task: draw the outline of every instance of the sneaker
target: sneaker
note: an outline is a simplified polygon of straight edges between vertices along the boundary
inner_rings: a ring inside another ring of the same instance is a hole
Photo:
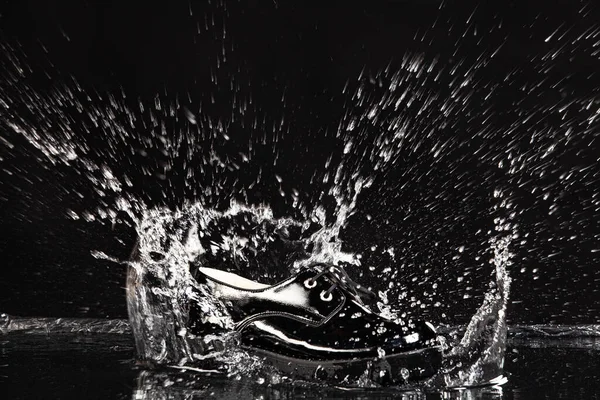
[[[262,284],[225,271],[201,267],[194,272],[198,282],[208,286],[217,299],[224,303],[235,323],[235,330],[239,332],[243,348],[259,356],[288,376],[295,378],[350,384],[366,378],[381,384],[400,384],[425,378],[434,375],[441,366],[441,349],[437,341],[434,327],[428,322],[395,322],[371,310],[367,303],[376,296],[352,280],[341,267],[327,264],[316,264],[275,285]],[[196,335],[204,335],[212,330],[201,317],[201,311],[191,307],[190,312],[190,332]]]

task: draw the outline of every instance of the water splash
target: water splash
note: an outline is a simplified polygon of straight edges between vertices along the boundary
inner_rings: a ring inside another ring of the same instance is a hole
[[[461,340],[450,350],[446,359],[445,382],[448,386],[470,386],[501,379],[502,376],[507,339],[507,322],[506,310],[509,297],[511,280],[508,271],[512,263],[513,254],[510,249],[511,241],[518,238],[517,227],[510,217],[514,215],[510,209],[512,205],[508,199],[503,198],[503,194],[500,190],[496,190],[493,195],[500,201],[494,208],[495,213],[499,215],[495,219],[495,234],[491,237],[489,242],[493,252],[490,262],[494,267],[495,277],[490,283],[490,290],[486,293],[482,304],[471,319]]]
[[[138,228],[139,240],[130,265],[128,277],[128,303],[131,322],[140,358],[155,362],[188,365],[209,360],[216,361],[233,377],[261,370],[265,376],[273,376],[274,372],[266,373],[261,361],[239,349],[236,335],[198,338],[187,332],[189,304],[193,302],[199,306],[208,322],[230,331],[233,325],[223,305],[213,297],[209,290],[195,281],[189,266],[214,266],[253,278],[284,278],[301,266],[314,261],[343,262],[351,261],[360,266],[360,261],[356,255],[342,251],[342,243],[336,238],[356,204],[357,194],[347,203],[339,201],[339,208],[344,210],[330,227],[325,224],[321,209],[317,210],[312,221],[301,222],[286,218],[275,219],[272,212],[267,206],[251,207],[235,203],[224,212],[206,209],[196,203],[174,212],[163,209],[147,211]],[[500,216],[495,219],[495,231],[489,241],[494,254],[490,262],[494,266],[495,275],[479,309],[472,318],[461,340],[456,343],[450,342],[443,377],[446,386],[475,385],[497,381],[501,377],[506,339],[506,312],[510,283],[507,268],[511,263],[510,242],[516,235],[515,226],[506,218]],[[288,254],[278,252],[276,262],[256,268],[251,265],[277,252],[277,245],[295,243]],[[494,209],[500,215],[512,206],[498,190],[495,194],[500,203]],[[380,302],[381,307],[391,316],[398,318],[397,313]],[[297,228],[296,238],[291,238],[289,230]],[[280,261],[289,259],[291,253],[293,262],[286,264]],[[373,383],[364,381],[361,385],[367,387]],[[214,350],[228,348],[227,352]],[[315,221],[322,223],[315,228]],[[357,183],[357,192],[362,187]]]
[[[220,347],[219,342],[235,343],[235,337],[197,338],[187,332],[189,301],[193,302],[202,310],[207,321],[226,329],[233,327],[224,306],[217,301],[206,288],[195,281],[190,270],[190,264],[218,265],[254,278],[274,282],[315,261],[354,264],[358,275],[363,274],[362,254],[346,249],[342,235],[359,208],[359,200],[376,181],[392,171],[402,153],[418,154],[425,142],[417,133],[429,130],[427,140],[434,141],[430,124],[442,124],[452,105],[436,118],[416,118],[434,111],[433,103],[442,101],[440,94],[419,100],[418,91],[412,99],[405,96],[423,82],[421,70],[431,71],[435,63],[428,64],[421,58],[408,57],[399,73],[380,77],[392,82],[383,94],[368,95],[368,85],[361,84],[355,95],[357,103],[337,130],[342,146],[333,150],[319,179],[326,187],[315,204],[305,204],[294,193],[292,208],[296,217],[276,217],[270,207],[232,202],[225,209],[213,206],[215,197],[221,205],[228,176],[218,174],[237,162],[219,154],[213,135],[228,136],[221,124],[208,124],[209,157],[201,163],[217,177],[200,201],[186,202],[174,210],[166,207],[151,207],[129,189],[133,184],[127,174],[119,174],[113,165],[121,161],[121,156],[113,151],[100,163],[91,145],[74,132],[99,126],[113,148],[130,146],[131,132],[139,128],[135,114],[124,102],[110,96],[95,103],[80,100],[86,96],[66,86],[43,98],[34,96],[35,91],[25,85],[21,91],[29,96],[34,115],[11,111],[20,108],[20,99],[8,96],[4,101],[7,112],[3,121],[10,133],[23,137],[43,155],[43,161],[72,168],[81,173],[102,200],[94,210],[65,211],[74,220],[116,222],[118,213],[125,213],[136,231],[138,242],[128,266],[127,301],[131,325],[140,359],[160,363],[184,365],[204,360]],[[479,355],[486,358],[481,364],[498,363],[505,333],[504,311],[508,294],[508,280],[501,263],[496,265],[497,287],[487,294],[459,348],[466,349],[479,342],[483,332],[475,326],[491,319],[497,322],[489,339],[496,340],[497,349]],[[184,130],[168,139],[164,122],[174,112],[159,101],[150,114],[160,129],[138,139],[143,143],[152,143],[162,150],[169,161],[164,170],[172,171],[173,161],[181,158],[190,163],[197,159],[198,137]],[[90,111],[76,126],[66,113],[57,126],[51,114],[62,102]],[[390,301],[388,290],[380,290],[379,310],[393,318],[405,318],[408,311]],[[241,365],[239,351],[220,355],[219,360],[233,370]],[[486,378],[465,372],[452,382],[473,383]],[[425,292],[421,299],[410,300],[422,309],[436,296]],[[465,85],[458,85],[452,101],[466,101]],[[509,244],[501,241],[492,245],[500,258]],[[433,146],[434,160],[438,160],[447,144]],[[117,260],[103,251],[94,250],[92,255],[97,258]],[[396,257],[394,247],[380,249],[392,258]],[[353,150],[361,139],[364,148],[361,153]],[[408,292],[395,288],[401,300]],[[472,363],[479,357],[469,350]],[[253,182],[237,194],[246,194]],[[282,179],[276,175],[274,181],[281,185]],[[186,180],[187,184],[196,185],[195,179]],[[275,254],[277,262],[266,262]],[[394,283],[394,275],[389,275],[390,286]],[[413,104],[420,104],[415,116]],[[399,272],[390,268],[387,275]],[[101,105],[104,100],[110,105],[105,108]],[[283,244],[277,251],[273,244]],[[159,125],[157,114],[164,120]],[[189,123],[197,127],[198,120]]]
[[[313,261],[343,262],[380,292],[380,310],[394,319],[424,313],[439,321],[452,321],[453,298],[479,306],[476,312],[464,305],[469,323],[465,332],[450,334],[447,369],[444,384],[455,385],[482,383],[501,373],[506,331],[506,310],[511,280],[507,274],[513,255],[520,250],[521,274],[528,272],[525,260],[531,252],[545,262],[562,253],[525,240],[518,243],[512,198],[533,221],[524,236],[542,237],[550,219],[531,216],[542,208],[565,229],[555,238],[570,243],[588,263],[597,251],[593,235],[581,235],[597,219],[579,216],[578,224],[570,224],[571,213],[560,214],[569,193],[581,200],[581,210],[598,210],[598,200],[595,144],[598,116],[594,91],[571,95],[569,87],[546,77],[557,57],[570,58],[576,46],[596,55],[597,28],[573,41],[531,56],[532,69],[541,76],[523,85],[518,69],[494,80],[485,79],[485,68],[496,60],[503,43],[489,43],[473,64],[460,57],[466,34],[460,38],[452,57],[424,52],[406,52],[398,65],[375,73],[367,71],[349,84],[349,98],[335,132],[324,132],[325,139],[336,139],[322,160],[309,131],[306,142],[287,148],[280,143],[291,136],[282,116],[262,111],[236,91],[232,114],[221,120],[167,95],[157,95],[151,102],[127,100],[124,92],[86,94],[74,79],[58,83],[41,95],[26,80],[31,71],[10,46],[3,45],[3,79],[0,83],[1,144],[9,155],[25,150],[45,169],[71,172],[84,182],[77,190],[64,189],[65,198],[93,198],[92,205],[59,210],[74,221],[116,223],[119,213],[126,213],[139,239],[133,260],[128,262],[128,306],[140,358],[161,363],[187,364],[202,360],[207,354],[227,365],[239,364],[241,353],[219,353],[219,341],[235,345],[235,337],[194,338],[186,330],[188,301],[195,301],[213,323],[227,328],[232,326],[224,307],[192,279],[190,263],[211,263],[270,283]],[[482,218],[476,205],[499,181],[511,189],[510,196],[497,192],[499,205]],[[470,265],[469,255],[477,261],[490,252],[494,276],[490,287],[472,288],[487,282],[488,276],[467,284],[468,276],[487,274],[486,265]],[[558,100],[528,108],[527,99],[543,97],[542,88],[557,88]],[[460,235],[480,231],[469,224],[475,219],[487,221],[494,218],[495,231],[456,239]],[[285,156],[306,151],[317,156],[307,161],[299,159],[286,176]],[[43,181],[44,176],[31,176],[16,164],[7,166],[2,155],[4,172]],[[501,92],[515,89],[516,102],[503,112]],[[105,249],[92,249],[92,257],[124,263]],[[561,164],[560,159],[575,153],[580,165]],[[554,31],[544,42],[552,42],[568,33]],[[258,187],[276,192],[276,196],[257,196]],[[385,234],[376,237],[360,232],[371,227]],[[262,159],[261,146],[274,158]],[[216,64],[225,62],[225,46]],[[265,197],[277,213],[261,203]],[[537,279],[540,269],[534,267],[530,273]],[[350,240],[353,228],[361,238]],[[590,151],[574,150],[575,143]]]

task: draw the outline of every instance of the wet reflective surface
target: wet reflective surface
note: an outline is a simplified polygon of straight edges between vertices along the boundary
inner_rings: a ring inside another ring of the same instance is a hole
[[[174,368],[159,370],[145,370],[134,362],[134,339],[125,331],[118,333],[102,333],[91,328],[88,333],[68,333],[49,330],[46,335],[39,330],[14,331],[0,335],[0,385],[4,398],[19,399],[44,398],[127,399],[313,399],[521,399],[596,398],[600,392],[600,338],[586,329],[574,327],[570,329],[556,328],[549,334],[547,329],[521,328],[511,330],[505,365],[508,382],[501,386],[434,391],[421,389],[396,388],[351,390],[293,382],[270,382],[268,376],[253,378],[230,378],[219,374],[184,371]]]

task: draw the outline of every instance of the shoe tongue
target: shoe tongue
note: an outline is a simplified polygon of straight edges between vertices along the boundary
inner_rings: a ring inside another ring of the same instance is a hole
[[[316,271],[314,268],[314,267],[303,265],[305,266],[302,266],[297,270],[296,275],[298,277],[303,276],[309,273],[312,275],[314,275]]]

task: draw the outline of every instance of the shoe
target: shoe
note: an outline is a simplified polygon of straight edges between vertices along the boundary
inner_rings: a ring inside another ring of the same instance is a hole
[[[433,376],[441,366],[442,356],[434,328],[428,321],[397,323],[371,310],[367,302],[376,296],[352,280],[341,267],[327,264],[316,264],[302,269],[295,275],[275,285],[262,284],[225,271],[202,267],[196,268],[193,275],[198,282],[207,286],[217,299],[224,303],[231,316],[240,335],[243,348],[257,355],[290,377],[347,384],[366,378],[383,385],[400,384]],[[202,311],[191,306],[189,332],[199,336],[214,332],[215,328],[202,319]]]

